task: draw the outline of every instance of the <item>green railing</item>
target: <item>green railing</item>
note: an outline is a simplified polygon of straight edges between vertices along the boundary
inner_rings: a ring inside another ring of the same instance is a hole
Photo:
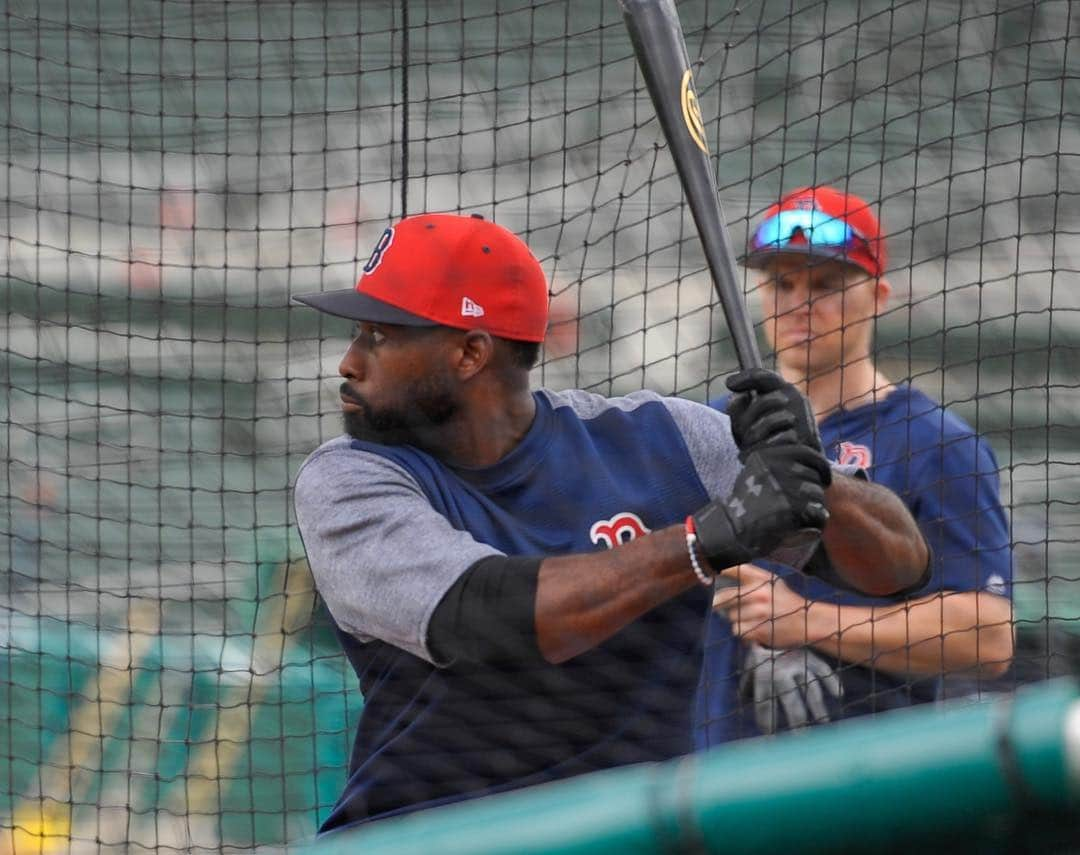
[[[1073,680],[1041,684],[992,701],[916,708],[774,738],[745,741],[670,763],[640,765],[427,812],[325,837],[311,848],[314,853],[482,855],[599,855],[603,853],[811,853],[918,851],[1001,853],[1065,851],[1080,838],[1080,690]]]

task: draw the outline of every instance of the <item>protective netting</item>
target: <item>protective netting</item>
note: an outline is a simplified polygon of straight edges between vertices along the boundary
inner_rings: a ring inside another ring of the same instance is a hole
[[[220,851],[308,838],[340,793],[361,698],[317,605],[292,515],[289,485],[306,453],[340,431],[335,373],[350,327],[288,303],[291,294],[350,286],[387,222],[415,211],[479,212],[524,236],[550,275],[553,321],[536,382],[615,395],[643,388],[703,400],[720,393],[734,359],[672,164],[637,71],[617,2],[245,2],[185,4],[166,0],[7,1],[3,22],[3,318],[2,651],[0,658],[0,851]],[[1080,293],[1077,289],[1080,175],[1078,19],[1068,1],[929,0],[717,3],[679,4],[727,218],[736,244],[784,190],[831,183],[878,202],[890,245],[894,305],[876,327],[879,366],[943,402],[987,438],[997,457],[1016,559],[1017,681],[1068,670],[1079,615],[1077,489],[1080,478]]]

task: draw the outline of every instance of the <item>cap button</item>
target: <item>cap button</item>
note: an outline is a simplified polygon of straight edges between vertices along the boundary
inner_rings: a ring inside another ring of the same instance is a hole
[[[482,214],[477,213],[474,213],[470,214],[471,219],[472,218],[483,220],[484,218]]]

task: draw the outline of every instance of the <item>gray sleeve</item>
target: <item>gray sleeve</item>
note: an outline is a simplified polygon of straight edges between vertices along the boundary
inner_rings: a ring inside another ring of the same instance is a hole
[[[452,527],[447,519],[432,508],[421,488],[406,470],[386,459],[336,441],[319,448],[304,464],[297,477],[294,495],[297,520],[317,587],[337,625],[362,641],[381,640],[434,663],[427,644],[428,623],[436,607],[456,580],[479,559],[503,553]]]
[[[710,499],[722,498],[729,495],[742,465],[738,458],[738,450],[731,435],[730,422],[727,415],[704,404],[677,398],[662,398],[663,402],[676,424],[685,442],[698,475]]]
[[[742,465],[738,458],[738,449],[731,434],[730,421],[726,414],[706,405],[677,398],[662,398],[664,403],[680,431],[689,451],[700,479],[711,499],[729,495]],[[832,472],[867,480],[866,472],[855,465],[830,462]]]

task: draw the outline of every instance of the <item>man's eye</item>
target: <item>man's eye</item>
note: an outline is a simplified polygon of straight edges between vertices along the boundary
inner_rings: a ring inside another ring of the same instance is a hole
[[[386,337],[384,333],[375,328],[358,325],[354,333],[354,338],[369,348],[379,345],[386,341]]]

